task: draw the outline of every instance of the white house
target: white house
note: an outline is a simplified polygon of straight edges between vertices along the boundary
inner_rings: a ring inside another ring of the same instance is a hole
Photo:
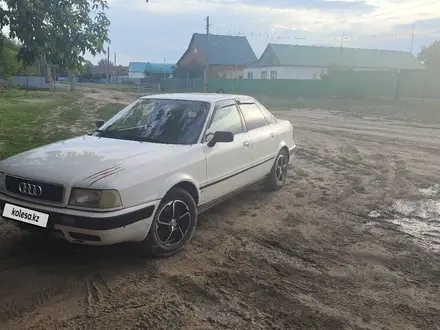
[[[130,78],[144,78],[148,75],[153,75],[170,78],[173,72],[174,68],[174,64],[161,63],[141,62],[129,62],[129,69],[128,73]]]
[[[275,44],[268,44],[260,59],[244,69],[244,79],[302,79],[306,80],[321,79],[321,75],[326,74],[329,68],[334,67],[356,71],[377,70],[425,69],[424,65],[409,52],[381,50],[373,49],[363,49],[332,47]]]
[[[143,62],[129,62],[129,66],[128,73],[129,78],[144,78],[145,74],[145,68],[147,63]]]

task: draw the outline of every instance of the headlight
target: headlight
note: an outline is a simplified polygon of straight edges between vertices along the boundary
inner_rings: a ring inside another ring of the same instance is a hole
[[[0,172],[0,191],[4,191],[6,190],[5,185],[5,177],[4,173]]]
[[[70,197],[69,204],[73,206],[85,207],[90,208],[95,208],[106,209],[120,207],[122,206],[121,199],[118,191],[114,190],[97,190],[87,189],[73,188]]]

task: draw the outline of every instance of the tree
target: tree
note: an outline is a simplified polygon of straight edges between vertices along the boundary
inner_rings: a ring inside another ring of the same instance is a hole
[[[435,70],[440,71],[440,41],[434,41],[430,46],[426,47],[422,47],[421,51],[418,55],[419,60],[423,61],[426,67],[431,70]]]
[[[88,74],[88,75],[93,73],[93,64],[89,61],[85,61],[82,66],[80,72],[82,74]]]
[[[108,34],[110,23],[105,14],[107,7],[107,0],[41,0],[37,1],[31,0],[3,0],[4,6],[0,5],[0,30],[6,26],[10,27],[9,38],[19,40],[18,58],[25,65],[33,63],[38,59],[44,58],[46,62],[67,68],[71,75],[76,74],[84,62],[84,55],[87,51],[94,56],[100,53],[105,53],[104,44],[109,41]]]
[[[7,79],[11,76],[17,73],[22,65],[17,59],[19,47],[16,43],[6,37],[2,34],[0,34],[0,77]]]
[[[98,61],[98,66],[105,66],[109,65],[107,64],[110,63],[110,67],[114,66],[113,65],[113,64],[111,61],[109,62],[108,63],[108,59],[107,58],[103,58]]]

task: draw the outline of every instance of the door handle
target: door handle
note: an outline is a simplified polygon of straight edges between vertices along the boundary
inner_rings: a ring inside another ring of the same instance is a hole
[[[246,141],[245,142],[244,140],[243,145],[247,147],[248,146],[250,145],[250,141],[248,140]]]
[[[275,135],[272,131],[269,135],[271,135],[269,136],[273,138]]]

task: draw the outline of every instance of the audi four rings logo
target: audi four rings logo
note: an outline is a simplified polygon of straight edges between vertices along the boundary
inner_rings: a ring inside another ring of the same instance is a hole
[[[23,182],[22,181],[19,185],[19,191],[20,193],[35,197],[41,196],[42,192],[43,191],[41,186],[27,183]]]

